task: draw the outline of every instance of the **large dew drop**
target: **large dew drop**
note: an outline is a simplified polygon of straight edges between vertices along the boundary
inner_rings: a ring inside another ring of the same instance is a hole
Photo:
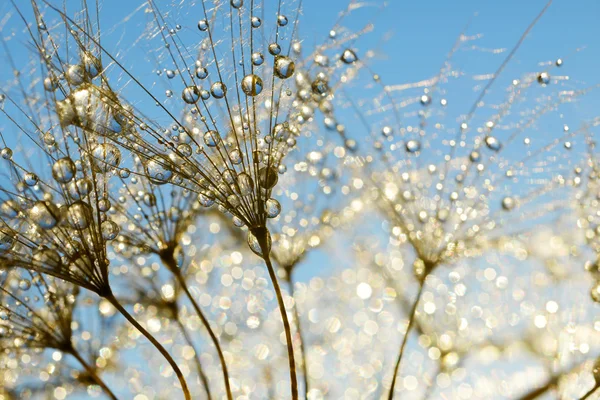
[[[117,146],[110,143],[103,143],[96,146],[92,151],[92,155],[94,159],[94,165],[97,170],[104,173],[118,167],[121,161],[121,155],[120,151]]]
[[[251,74],[244,77],[241,84],[242,89],[245,94],[249,96],[256,96],[262,92],[263,88],[263,82],[261,78],[253,74]]]
[[[168,183],[171,178],[173,174],[166,161],[159,156],[155,156],[148,160],[145,166],[146,170],[146,174],[149,180],[156,185],[160,185]]]
[[[59,212],[55,205],[49,202],[41,201],[37,201],[29,211],[29,217],[33,223],[37,224],[41,228],[46,230],[54,228],[58,224],[59,220]]]
[[[60,183],[66,183],[70,182],[73,178],[75,174],[75,164],[70,158],[66,157],[57,160],[52,167],[52,174],[55,180]]]
[[[261,257],[264,257],[262,247],[261,249],[260,243],[258,239],[252,232],[248,232],[247,241],[250,248],[255,254]],[[269,232],[267,230],[266,237],[266,242],[267,252],[270,252],[272,243],[272,240]]]
[[[293,61],[289,57],[285,56],[276,56],[275,59],[274,70],[274,74],[278,77],[282,79],[286,79],[291,77],[294,73],[295,69],[295,65]]]

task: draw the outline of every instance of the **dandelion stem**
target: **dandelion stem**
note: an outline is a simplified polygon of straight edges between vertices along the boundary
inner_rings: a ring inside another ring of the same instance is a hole
[[[178,316],[175,317],[176,321],[183,335],[186,342],[194,350],[195,356],[194,358],[196,369],[207,395],[207,400],[212,400],[212,396],[209,385],[207,376],[206,375],[201,364],[199,352],[198,352],[194,343],[186,329],[184,325],[181,321]]]
[[[291,329],[284,303],[282,294],[275,271],[271,262],[269,255],[270,249],[267,240],[269,234],[266,228],[261,228],[253,229],[252,232],[257,239],[261,249],[262,255],[268,270],[274,288],[278,303],[278,307],[283,321],[287,344],[289,366],[291,383],[292,400],[298,400],[298,392],[295,361]]]
[[[89,375],[103,390],[107,396],[114,400],[119,400],[116,396],[108,387],[99,376],[96,372],[82,357],[77,350],[71,349],[69,352],[72,356],[78,360],[78,361],[83,367]]]
[[[228,400],[233,400],[229,379],[229,375],[224,355],[217,337],[211,327],[209,322],[202,312],[199,306],[190,292],[184,279],[181,273],[178,269],[174,269],[173,272],[175,276],[191,303],[198,316],[201,320],[209,335],[217,351],[220,361]]]
[[[591,390],[588,391],[585,395],[580,398],[580,400],[584,400],[589,398],[598,388],[598,386],[594,386]]]
[[[304,346],[304,340],[302,334],[301,326],[298,311],[296,306],[294,306],[293,311],[293,315],[294,321],[300,340],[300,350],[302,362],[301,365],[302,369],[304,386],[305,390],[305,399],[307,399],[309,390],[308,380],[307,365],[306,354]],[[289,293],[295,300],[294,289],[294,285],[292,280],[291,273],[287,280]]]
[[[410,332],[412,326],[415,319],[416,312],[417,306],[419,302],[425,285],[423,280],[421,280],[419,290],[416,297],[411,310],[407,329],[403,339],[395,366],[393,377],[390,390],[388,397],[388,400],[392,400],[394,396],[394,390],[398,372],[400,367],[405,348]]]
[[[191,400],[192,398],[186,381],[181,370],[180,369],[177,364],[165,348],[145,329],[141,325],[118,301],[112,293],[110,293],[104,296],[122,315],[156,347],[173,369],[180,383],[186,400]]]

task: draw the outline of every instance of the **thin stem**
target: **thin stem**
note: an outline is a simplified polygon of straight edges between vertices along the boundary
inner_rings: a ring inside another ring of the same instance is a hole
[[[388,400],[392,400],[394,396],[394,390],[397,376],[404,352],[408,337],[415,318],[417,306],[420,300],[425,284],[424,279],[420,281],[420,287],[410,313],[409,322],[408,326],[401,345],[397,360],[395,366],[394,373],[390,390]]]
[[[595,386],[587,392],[584,396],[580,398],[580,400],[584,400],[589,398],[598,388],[600,386]]]
[[[91,368],[79,353],[78,351],[73,348],[69,352],[73,357],[77,359],[80,364],[81,364],[88,374],[103,390],[107,396],[113,400],[119,400],[116,396],[108,387],[99,376],[93,368]]]
[[[274,288],[278,303],[278,307],[283,321],[287,344],[289,367],[291,386],[292,400],[298,400],[298,386],[297,382],[295,360],[291,330],[282,294],[275,271],[269,257],[270,247],[268,243],[268,237],[269,233],[267,229],[263,227],[261,228],[252,229],[252,234],[256,237],[260,246],[263,258],[267,267]]]
[[[184,278],[178,269],[174,269],[173,273],[190,301],[199,318],[200,318],[210,337],[217,351],[220,361],[228,400],[233,400],[229,379],[229,375],[224,355],[217,337],[211,327],[209,322],[202,312],[199,306],[193,297],[188,288]]]
[[[207,395],[207,400],[212,400],[212,397],[207,376],[205,374],[201,364],[199,352],[197,350],[191,338],[184,325],[181,321],[178,316],[175,316],[175,319],[182,333],[187,344],[194,350],[195,356],[194,358],[196,369]]]
[[[307,365],[306,352],[304,346],[304,340],[302,334],[301,325],[297,307],[295,305],[293,308],[293,317],[294,321],[300,341],[301,365],[303,377],[303,381],[305,390],[305,399],[308,399],[308,395],[309,389],[308,380]],[[292,278],[291,271],[287,281],[288,286],[288,290],[292,298],[295,299],[295,292]]]
[[[145,329],[142,326],[118,301],[112,293],[110,293],[104,297],[141,333],[156,347],[173,369],[180,383],[186,400],[191,400],[192,398],[186,381],[182,372],[175,361],[163,346]]]

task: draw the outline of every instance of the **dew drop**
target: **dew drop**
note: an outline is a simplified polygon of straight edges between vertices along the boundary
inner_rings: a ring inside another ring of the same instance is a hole
[[[263,257],[263,252],[259,242],[257,238],[252,232],[248,232],[247,241],[250,248],[255,254],[261,257]],[[272,240],[269,232],[267,232],[266,238],[266,242],[267,252],[270,252],[272,243]]]
[[[46,230],[54,228],[57,225],[59,217],[59,212],[55,205],[49,202],[45,201],[37,201],[29,211],[29,218],[36,224],[41,228]]]
[[[145,167],[146,171],[146,175],[151,182],[157,185],[162,185],[168,183],[174,173],[171,170],[168,166],[167,161],[162,158],[158,156],[154,156],[147,161]]]
[[[95,169],[99,171],[104,173],[119,166],[121,161],[121,154],[119,149],[114,145],[110,143],[102,143],[93,148],[92,153],[94,160],[94,165]]]
[[[281,210],[281,206],[279,202],[275,199],[271,198],[265,202],[265,211],[267,215],[268,218],[274,218],[278,216],[280,214]]]
[[[77,201],[69,206],[67,213],[67,219],[70,225],[75,229],[84,229],[88,227],[90,223],[93,219],[93,214],[92,209],[89,204],[82,201]]]
[[[347,64],[351,64],[357,61],[358,57],[354,51],[350,49],[345,49],[341,56],[341,60],[345,63]]]
[[[199,30],[202,31],[207,31],[209,26],[208,21],[205,19],[203,19],[199,21],[197,25]]]
[[[110,220],[104,220],[101,225],[101,229],[102,235],[105,240],[112,240],[116,238],[119,232],[119,228],[117,224],[114,222]]]
[[[542,85],[546,85],[550,83],[550,76],[547,72],[543,72],[539,74],[537,78],[538,83]]]
[[[407,152],[411,153],[415,153],[421,150],[421,145],[419,141],[417,140],[410,140],[406,142],[405,148]]]
[[[252,97],[257,95],[261,93],[263,89],[263,82],[261,78],[253,74],[251,74],[244,77],[241,84],[242,89],[245,94]]]
[[[211,87],[211,93],[214,98],[219,99],[223,98],[226,95],[227,89],[226,85],[222,82],[218,81],[214,83],[213,83]]]
[[[66,157],[57,160],[52,167],[52,174],[55,180],[60,183],[66,183],[70,182],[73,178],[75,174],[75,164],[70,158]]]
[[[502,146],[500,142],[493,136],[487,136],[485,139],[485,143],[488,148],[493,151],[497,152],[501,150]]]
[[[218,132],[213,130],[209,130],[204,134],[203,138],[206,145],[210,147],[214,147],[218,146],[221,142],[221,138],[219,133]]]
[[[271,166],[269,167],[262,167],[259,171],[259,186],[263,188],[268,190],[273,188],[277,184],[278,178],[278,174],[276,168]]]
[[[189,86],[185,88],[184,88],[182,92],[182,99],[188,104],[195,104],[199,99],[200,92],[197,86]]]
[[[293,61],[289,57],[285,56],[276,56],[274,64],[274,74],[281,79],[286,79],[290,77],[294,74],[295,69],[295,65]]]
[[[251,19],[251,25],[253,28],[257,28],[261,26],[262,22],[261,19],[255,16],[254,15]]]

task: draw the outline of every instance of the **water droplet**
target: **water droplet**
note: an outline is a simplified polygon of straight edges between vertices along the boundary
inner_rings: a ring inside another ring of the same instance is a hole
[[[206,68],[202,67],[197,67],[195,73],[196,73],[196,77],[203,80],[204,78],[205,80],[208,76],[208,71]]]
[[[261,26],[262,22],[261,19],[255,16],[254,15],[251,19],[251,25],[253,28],[257,28]]]
[[[348,64],[354,63],[358,59],[356,54],[354,51],[350,49],[345,49],[341,56],[341,60],[345,63]]]
[[[279,15],[277,18],[277,22],[279,26],[286,26],[288,23],[288,19],[287,17],[283,15]]]
[[[269,167],[262,167],[259,171],[259,186],[263,188],[268,190],[273,188],[277,184],[278,180],[278,176],[276,168],[271,166]]]
[[[242,89],[245,94],[249,96],[255,96],[261,93],[263,88],[263,82],[261,78],[253,74],[251,74],[244,77],[241,84]]]
[[[268,45],[268,50],[270,54],[276,56],[280,54],[281,52],[281,48],[279,44],[275,43],[272,43]]]
[[[241,153],[239,149],[235,148],[236,149],[231,150],[229,154],[229,156],[231,160],[234,165],[239,165],[243,161]]]
[[[31,287],[31,282],[27,279],[20,279],[18,285],[20,290],[29,290]]]
[[[320,77],[319,77],[313,81],[311,85],[312,91],[316,94],[322,96],[326,95],[329,90],[328,81]]]
[[[421,105],[426,106],[430,104],[431,104],[432,100],[430,95],[425,94],[420,97],[420,101]]]
[[[515,200],[511,197],[509,196],[507,196],[503,198],[501,203],[502,207],[505,211],[509,211],[513,209],[514,208],[516,204]]]
[[[121,154],[119,149],[114,145],[110,143],[102,143],[93,148],[92,153],[94,160],[94,166],[97,171],[105,173],[112,169],[116,168],[120,165],[121,159]]]
[[[385,137],[389,137],[393,135],[393,130],[392,128],[388,126],[384,126],[382,129],[382,135]]]
[[[197,86],[189,86],[185,88],[184,88],[182,92],[182,99],[188,104],[195,104],[199,99],[200,92]]]
[[[214,83],[213,83],[211,87],[211,93],[214,98],[220,99],[224,97],[226,95],[227,89],[226,85],[222,82],[218,81]]]
[[[252,62],[255,66],[259,66],[263,64],[264,60],[264,56],[260,52],[256,52],[252,54]]]
[[[83,178],[72,182],[68,185],[68,190],[69,196],[75,200],[78,200],[87,196],[90,192],[92,188],[92,182],[87,178]]]
[[[563,60],[560,58],[558,58],[555,63],[555,64],[557,67],[561,67],[563,64]]]
[[[119,228],[117,224],[114,222],[110,220],[104,220],[101,225],[101,229],[102,235],[105,240],[112,240],[116,238],[119,232]]]
[[[280,214],[281,210],[281,206],[279,202],[275,199],[271,198],[265,202],[265,210],[268,218],[274,218],[276,217]]]
[[[206,145],[210,147],[214,147],[218,146],[221,142],[221,138],[219,132],[212,130],[210,130],[205,133],[203,138]]]
[[[274,74],[278,77],[282,79],[286,79],[290,77],[294,74],[295,69],[295,65],[293,61],[289,57],[285,56],[276,56],[274,66]]]
[[[149,180],[156,185],[160,185],[168,183],[171,178],[173,173],[169,167],[168,162],[159,156],[154,156],[147,161],[145,165],[146,173]]]
[[[59,212],[55,205],[49,202],[43,201],[37,201],[29,211],[29,218],[42,229],[50,229],[54,228],[57,224],[59,219]]]
[[[214,203],[214,194],[210,191],[206,190],[204,191],[198,195],[198,201],[201,205],[205,207],[209,207],[213,205]]]
[[[166,73],[167,78],[169,79],[173,79],[176,75],[175,71],[173,70],[167,70]]]
[[[415,140],[410,140],[406,142],[405,148],[407,152],[411,153],[415,153],[421,150],[421,145],[419,141]]]
[[[252,232],[248,232],[247,241],[250,248],[255,254],[261,257],[263,257],[263,252],[259,242],[257,238]],[[269,232],[267,230],[266,238],[266,242],[267,252],[270,252],[272,243],[272,240]]]
[[[234,9],[239,9],[243,4],[243,0],[231,0],[230,3],[231,7],[236,8]]]
[[[539,84],[546,85],[550,83],[550,76],[547,72],[543,72],[538,75],[537,80]]]
[[[253,193],[254,188],[254,184],[253,180],[249,175],[244,172],[241,172],[238,176],[237,180],[238,182],[239,191],[242,196],[246,196],[251,194],[252,193]]]
[[[55,180],[60,183],[66,183],[70,182],[73,178],[75,174],[75,164],[70,158],[66,157],[57,160],[52,167],[52,174]]]
[[[202,31],[207,31],[209,26],[208,21],[205,19],[203,19],[199,21],[197,25],[199,30]]]
[[[13,154],[12,149],[9,148],[9,147],[4,147],[0,152],[0,156],[4,159],[6,160],[10,160],[11,159]]]
[[[38,176],[34,173],[30,172],[28,172],[24,174],[24,178],[23,179],[26,184],[31,187],[31,186],[35,186],[39,181],[39,180]]]
[[[487,136],[485,139],[485,143],[488,148],[493,151],[497,152],[501,150],[502,146],[500,142],[493,136]]]
[[[77,201],[70,205],[67,212],[67,219],[70,225],[75,229],[83,229],[87,228],[93,219],[93,214],[92,209],[89,204],[82,201]]]

